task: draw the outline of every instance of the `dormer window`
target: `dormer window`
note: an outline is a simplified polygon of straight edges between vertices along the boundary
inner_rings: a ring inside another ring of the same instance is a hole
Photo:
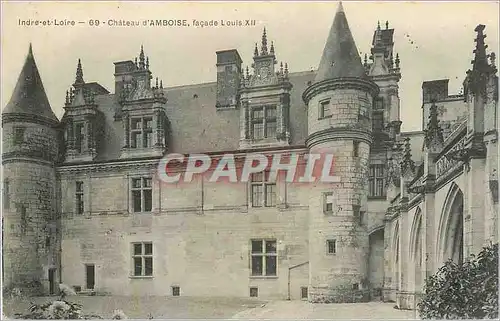
[[[153,146],[153,121],[152,117],[146,118],[139,117],[141,118],[131,118],[130,123],[131,121],[130,128],[130,148],[148,148]]]
[[[81,153],[83,152],[85,137],[85,124],[82,122],[78,123],[75,123],[75,148],[77,153]]]
[[[276,106],[263,106],[263,107],[252,108],[252,120],[251,118],[253,136],[251,137],[255,140],[274,137],[276,136],[277,125],[276,116]]]

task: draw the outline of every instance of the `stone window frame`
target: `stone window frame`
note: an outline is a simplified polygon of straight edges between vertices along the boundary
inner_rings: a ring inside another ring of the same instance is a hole
[[[144,241],[140,242],[131,242],[131,277],[138,278],[150,278],[154,276],[154,251],[153,242],[149,241]],[[150,261],[150,271],[147,270],[147,262]],[[136,269],[139,267],[140,268],[140,272]],[[140,262],[140,264],[136,264],[136,262]],[[150,252],[148,249],[149,246]]]
[[[82,181],[76,181],[75,184],[75,214],[80,215],[84,214],[84,208],[85,210],[84,203],[84,182]]]
[[[131,176],[130,179],[130,212],[135,214],[146,213],[151,213],[153,205],[153,179],[151,175],[140,175],[136,176]],[[135,206],[134,197],[134,192],[140,192],[140,210],[136,210]],[[145,191],[149,191],[150,203],[151,208],[148,210],[145,206],[146,202],[145,201]],[[138,181],[137,180],[140,180],[140,186],[133,183]],[[149,185],[145,182],[150,181]]]
[[[277,207],[277,198],[278,194],[276,181],[269,180],[270,171],[264,171],[256,173],[252,173],[250,177],[250,204],[252,208],[273,207]],[[260,201],[255,199],[257,194],[259,195]],[[257,189],[260,189],[260,191],[256,192]]]
[[[333,192],[331,191],[327,191],[329,192],[323,192],[322,196],[323,208],[323,212],[325,215],[329,215],[333,214],[334,203],[333,196]],[[330,201],[331,199],[331,202],[328,201]]]
[[[385,185],[385,181],[386,179],[385,174],[386,170],[385,168],[385,164],[370,164],[368,174],[368,193],[369,191],[368,197],[374,199],[386,199],[387,191]],[[377,185],[379,184],[381,187],[381,193],[378,193]],[[382,169],[381,172],[377,172],[377,168]],[[379,173],[379,175],[376,174]]]
[[[3,209],[9,210],[10,208],[10,183],[9,179],[4,179],[3,184]]]
[[[18,126],[17,126],[13,128],[13,145],[15,146],[23,144],[25,140],[24,138],[26,129],[26,127]]]
[[[83,121],[76,121],[73,123],[74,129],[74,147],[75,151],[79,154],[83,153],[85,149],[86,135],[86,123]],[[80,131],[77,130],[80,129]]]
[[[154,115],[148,116],[130,116],[128,120],[129,122],[129,148],[134,149],[152,148],[154,145]],[[140,124],[140,127],[134,127],[134,123]],[[140,137],[139,141],[136,139],[136,135]]]
[[[335,256],[337,253],[337,243],[335,238],[331,238],[326,240],[326,254],[328,255]]]
[[[278,244],[277,239],[273,238],[255,238],[250,240],[250,278],[278,278],[278,257],[277,248]],[[268,273],[267,268],[267,263],[272,257],[274,260],[274,273]],[[260,264],[261,274],[257,274],[253,267],[254,260],[259,260]],[[260,252],[257,247],[254,251],[254,244],[258,244],[260,241]],[[274,251],[270,250],[272,248],[272,244],[274,244]],[[271,248],[268,248],[267,244],[271,244]]]
[[[258,297],[258,287],[254,286],[251,286],[249,289],[249,296],[252,297]]]
[[[353,157],[359,157],[359,153],[360,141],[356,140],[353,140]]]
[[[172,287],[171,285],[172,295],[173,296],[180,296],[181,290],[180,286],[178,285],[173,285]]]
[[[273,104],[269,104],[265,105],[252,106],[250,109],[249,118],[251,138],[254,141],[276,138],[277,134],[278,126],[278,107]],[[262,124],[262,137],[256,137],[254,127],[255,124]],[[255,118],[253,113],[258,111],[262,111],[262,117]],[[268,115],[268,111],[272,110],[275,112],[271,115]],[[274,124],[274,131],[272,130],[273,126],[269,128],[268,124]]]
[[[332,117],[331,108],[330,103],[331,105],[331,100],[330,98],[326,98],[319,101],[318,110],[318,120],[320,120],[330,118]]]
[[[372,130],[375,132],[380,132],[384,131],[385,125],[384,127],[384,122],[385,102],[383,97],[378,97],[373,100],[372,121]],[[381,124],[375,126],[375,124],[377,121]]]

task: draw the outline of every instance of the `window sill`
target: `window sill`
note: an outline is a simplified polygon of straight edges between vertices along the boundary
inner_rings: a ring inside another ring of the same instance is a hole
[[[250,279],[278,279],[278,276],[250,276]]]
[[[153,276],[136,276],[130,275],[129,278],[132,279],[152,279],[155,277]]]
[[[330,116],[319,117],[318,120],[321,120],[328,119],[332,118],[331,114]]]

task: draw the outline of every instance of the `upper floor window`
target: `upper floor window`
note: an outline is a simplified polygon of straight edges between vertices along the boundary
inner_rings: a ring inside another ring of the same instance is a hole
[[[132,243],[133,249],[132,257],[133,261],[133,276],[153,276],[153,247],[151,242],[141,242],[139,243]]]
[[[75,194],[76,204],[76,213],[79,214],[83,214],[84,210],[84,195],[83,182],[79,181],[77,181],[76,184],[76,190]]]
[[[83,123],[75,123],[75,148],[77,152],[78,153],[82,153],[83,149],[83,145],[85,140],[85,124]]]
[[[276,240],[268,240],[259,239],[251,241],[251,276],[277,276],[277,244]]]
[[[379,111],[374,111],[372,114],[372,130],[375,132],[380,132],[384,130],[384,119],[383,112]]]
[[[150,117],[146,117],[144,118],[131,118],[130,122],[130,144],[131,148],[148,148],[153,146],[153,119]]]
[[[252,109],[251,117],[252,131],[253,139],[271,138],[276,136],[277,125],[276,114],[276,106],[264,106]]]
[[[333,213],[333,192],[325,192],[323,195],[323,210],[325,214],[329,214]]]
[[[15,145],[19,145],[23,143],[24,142],[24,138],[25,128],[23,127],[17,127],[15,128],[14,129],[14,137],[13,144]]]
[[[385,197],[386,195],[385,187],[384,180],[385,182],[384,168],[384,164],[376,164],[374,165],[370,165],[369,178],[369,197]]]
[[[353,157],[359,157],[359,141],[353,141]]]
[[[319,119],[328,118],[332,116],[331,114],[330,105],[330,100],[328,99],[326,100],[320,101],[319,106]]]
[[[377,110],[384,110],[384,101],[382,97],[379,97],[374,100],[374,108],[372,109]]]
[[[327,254],[336,254],[337,250],[336,245],[336,240],[334,239],[329,239],[331,240],[327,240]]]
[[[139,178],[132,178],[131,186],[132,200],[132,208],[133,212],[150,212],[152,209],[152,177],[141,177]]]
[[[264,206],[267,207],[271,207],[276,206],[276,182],[269,182],[269,172],[265,171],[267,172],[253,173],[251,177],[251,191],[252,207],[260,207]]]
[[[4,180],[3,187],[3,208],[5,209],[9,209],[10,207],[10,203],[9,186],[9,182],[8,180]]]

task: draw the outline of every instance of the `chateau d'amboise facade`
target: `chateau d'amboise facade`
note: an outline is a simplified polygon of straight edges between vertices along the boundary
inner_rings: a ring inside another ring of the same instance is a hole
[[[471,65],[463,65],[463,93],[450,96],[447,79],[424,81],[421,88],[422,132],[401,132],[399,84],[405,60],[394,51],[394,29],[383,23],[375,27],[369,56],[360,56],[344,10],[339,3],[316,70],[298,71],[278,59],[279,51],[270,37],[273,31],[264,29],[246,69],[237,49],[216,51],[217,82],[171,87],[154,77],[144,48],[138,44],[139,57],[114,63],[114,90],[84,79],[85,62],[78,60],[74,83],[68,88],[62,119],[58,119],[50,106],[35,59],[36,48],[30,46],[12,96],[2,113],[3,142],[2,157],[3,181],[3,285],[47,295],[56,293],[61,282],[81,293],[136,296],[189,296],[254,297],[262,299],[344,302],[375,300],[394,301],[401,308],[414,308],[421,294],[425,278],[435,273],[448,259],[460,263],[489,244],[498,242],[498,80],[494,54],[486,49],[484,24],[475,26],[475,39],[470,39]],[[300,157],[297,166],[303,170],[310,155],[333,155],[332,180],[289,181],[286,171],[270,172],[270,166],[250,175],[248,181],[209,180],[210,168],[204,173],[188,173],[186,161],[170,162],[169,175],[181,174],[193,178],[187,181],[164,182],[161,163],[169,155],[186,156],[203,154],[216,163],[231,153],[239,170],[250,155],[280,156],[283,163],[292,162],[292,155]]]

